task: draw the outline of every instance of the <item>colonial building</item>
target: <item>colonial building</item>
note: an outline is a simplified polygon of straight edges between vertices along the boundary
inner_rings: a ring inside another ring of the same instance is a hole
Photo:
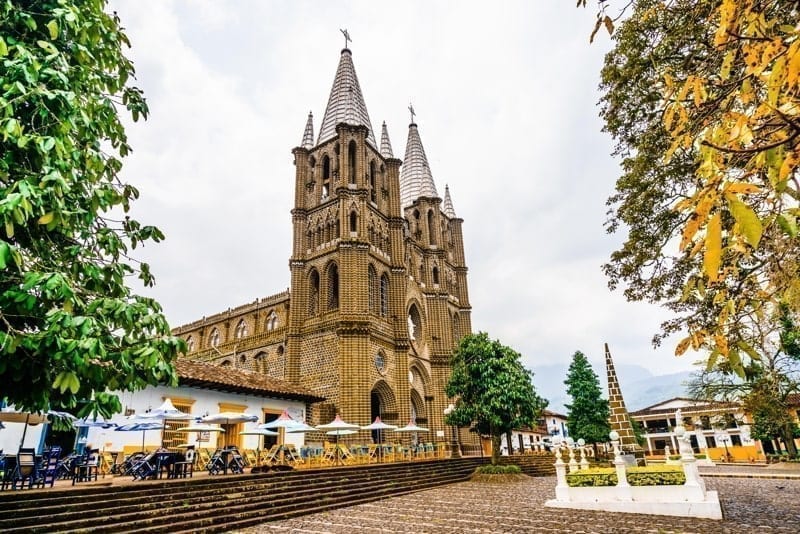
[[[179,327],[174,332],[185,339],[189,347],[188,357],[220,365],[246,368],[300,385],[327,400],[313,405],[308,417],[311,424],[327,423],[338,413],[349,422],[365,424],[379,415],[384,421],[402,426],[412,419],[432,432],[422,440],[444,439],[443,409],[449,404],[443,390],[450,374],[449,359],[460,338],[472,330],[461,219],[457,217],[447,187],[443,199],[438,193],[412,112],[404,161],[395,158],[385,122],[379,137],[373,129],[349,49],[343,49],[325,113],[315,142],[313,116],[309,114],[300,146],[294,147],[295,183],[292,216],[293,247],[290,258],[290,290]]]

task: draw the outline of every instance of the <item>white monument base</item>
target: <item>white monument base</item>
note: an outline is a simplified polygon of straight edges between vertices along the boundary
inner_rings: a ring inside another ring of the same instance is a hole
[[[614,512],[690,517],[721,520],[722,514],[717,491],[706,491],[703,500],[697,501],[680,500],[685,490],[683,485],[677,486],[643,486],[620,488],[615,486],[607,487],[569,487],[566,500],[555,499],[546,501],[545,506],[556,508],[565,508]],[[620,493],[618,489],[629,490]]]
[[[567,482],[567,466],[571,473],[588,468],[588,464],[579,466],[575,460],[574,449],[567,446],[570,460],[569,465],[563,461],[561,446],[555,449],[556,460],[555,464],[557,483],[555,490],[556,498],[545,503],[547,507],[687,517],[722,520],[722,512],[717,492],[706,490],[704,482],[697,469],[698,462],[692,452],[684,427],[678,426],[675,431],[679,441],[680,463],[685,476],[684,484],[674,485],[631,486],[627,479],[627,467],[619,448],[619,442],[613,436],[614,464],[616,472],[617,483],[613,486],[570,487]],[[679,409],[675,420],[682,421]],[[669,461],[669,449],[666,457]]]

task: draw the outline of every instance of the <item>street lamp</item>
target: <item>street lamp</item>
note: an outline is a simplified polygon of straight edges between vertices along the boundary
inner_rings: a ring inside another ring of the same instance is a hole
[[[455,425],[451,425],[452,434],[451,449],[451,458],[461,458],[460,448],[458,443],[458,439]],[[444,414],[447,418],[455,409],[455,406],[451,402],[444,410]]]

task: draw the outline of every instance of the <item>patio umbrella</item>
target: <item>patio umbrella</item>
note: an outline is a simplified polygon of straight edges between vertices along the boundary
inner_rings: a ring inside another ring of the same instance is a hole
[[[390,425],[385,423],[381,420],[380,416],[377,416],[374,421],[374,422],[369,425],[363,426],[360,428],[367,430],[372,430],[376,431],[377,435],[377,440],[379,455],[379,460],[383,461],[382,460],[383,455],[382,440],[382,430],[391,429],[393,430],[397,428],[395,425]]]
[[[175,408],[170,398],[166,398],[164,402],[158,408],[142,413],[135,414],[137,418],[146,419],[161,419],[159,420],[170,419],[187,420],[196,418],[195,416],[181,411]]]
[[[206,416],[201,418],[200,421],[204,423],[227,424],[227,425],[258,421],[258,416],[239,412],[220,412],[222,413]]]
[[[144,451],[145,432],[151,430],[162,430],[164,425],[160,422],[152,421],[141,421],[130,423],[116,427],[115,431],[142,431],[142,451]]]
[[[24,444],[24,440],[26,436],[28,426],[46,423],[54,419],[62,419],[73,420],[78,419],[73,415],[66,412],[50,410],[44,413],[21,412],[11,411],[0,412],[0,422],[6,422],[23,423],[24,425],[22,437],[20,443],[20,449]]]
[[[90,420],[86,418],[82,418],[72,422],[73,428],[101,428],[106,429],[111,428],[119,426],[115,423],[103,420],[101,421],[94,420]]]
[[[395,428],[394,431],[397,432],[410,432],[414,433],[413,440],[413,444],[416,445],[418,440],[416,434],[418,432],[426,432],[430,431],[426,428],[417,426],[415,420],[411,419],[406,427]]]
[[[340,435],[348,435],[357,432],[361,428],[357,425],[348,423],[342,420],[339,414],[329,423],[317,426],[318,429],[327,431],[326,433],[335,437],[336,459],[337,466],[339,462],[339,454],[338,439]],[[349,432],[343,432],[345,431],[351,431]]]
[[[193,423],[188,426],[182,427],[175,429],[176,432],[196,432],[198,435],[196,440],[198,443],[202,441],[199,438],[199,434],[205,432],[216,432],[223,433],[226,431],[218,426],[207,424],[197,423]]]

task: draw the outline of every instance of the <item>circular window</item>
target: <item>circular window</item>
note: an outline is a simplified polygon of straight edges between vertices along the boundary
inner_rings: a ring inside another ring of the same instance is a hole
[[[374,358],[374,363],[377,370],[381,373],[385,373],[385,367],[386,363],[385,361],[385,357],[382,352],[378,352]]]

